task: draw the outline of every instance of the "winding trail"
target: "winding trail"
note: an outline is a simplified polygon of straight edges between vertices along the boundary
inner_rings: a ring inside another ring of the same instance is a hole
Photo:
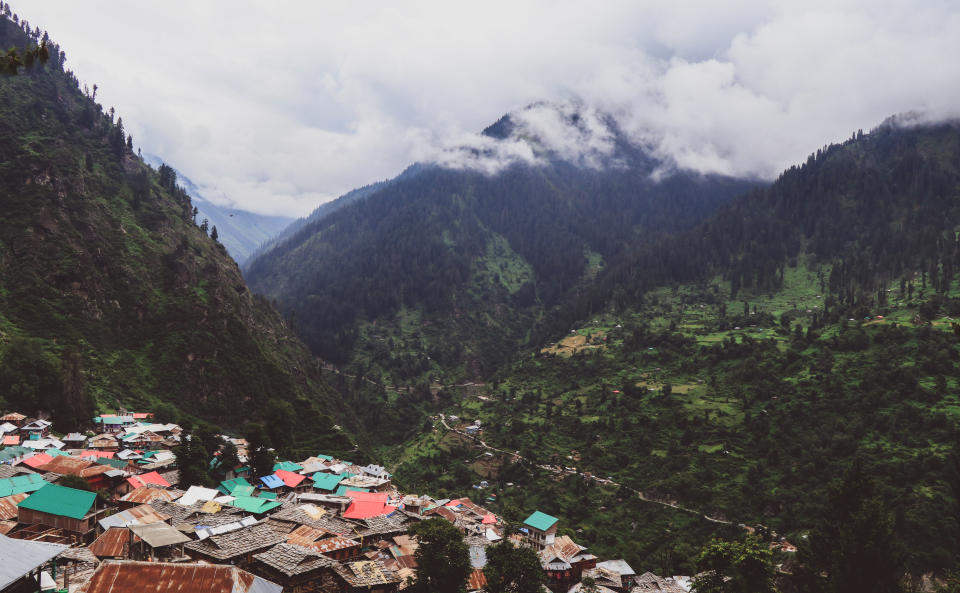
[[[647,497],[643,492],[609,479],[592,476],[588,477],[579,472],[571,471],[544,464],[538,464],[524,457],[513,451],[508,451],[491,446],[478,437],[449,426],[446,421],[446,415],[441,413],[438,419],[445,429],[473,440],[485,449],[505,454],[541,469],[559,475],[571,475],[578,474],[587,479],[603,484],[625,488],[636,494],[643,501],[661,505],[692,514],[697,515],[706,520],[717,524],[732,525],[731,521],[720,519],[674,503]]]

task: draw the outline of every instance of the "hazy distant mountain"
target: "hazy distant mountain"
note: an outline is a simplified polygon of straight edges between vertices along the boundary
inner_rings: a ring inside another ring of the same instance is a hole
[[[197,222],[207,219],[211,226],[216,226],[220,241],[238,264],[243,266],[252,253],[294,221],[294,217],[264,215],[242,210],[217,205],[208,199],[194,182],[176,168],[178,183],[186,189],[198,211]],[[150,154],[144,154],[144,160],[156,168],[165,161],[160,157]]]

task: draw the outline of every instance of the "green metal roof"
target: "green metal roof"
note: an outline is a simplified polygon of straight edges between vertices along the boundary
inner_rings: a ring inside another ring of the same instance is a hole
[[[252,513],[262,513],[281,506],[281,503],[268,500],[261,498],[242,496],[238,496],[234,501],[230,503],[233,506]]]
[[[343,474],[334,474],[319,472],[312,475],[313,483],[313,487],[322,490],[333,491],[344,478]]]
[[[5,479],[0,479],[0,498],[26,492],[34,492],[48,484],[39,474],[24,474]]]
[[[82,519],[90,510],[96,498],[96,493],[56,485],[48,484],[35,492],[19,503],[19,507],[25,508],[41,512],[78,519]]]
[[[298,472],[302,470],[302,466],[290,461],[283,461],[276,463],[273,467],[273,471],[282,470],[293,472]]]
[[[528,517],[524,522],[524,524],[539,530],[542,531],[546,531],[555,524],[557,523],[558,519],[539,511],[536,511]]]
[[[349,486],[345,486],[341,485],[336,489],[335,495],[344,496],[348,492],[369,492],[372,491],[368,488],[362,488]]]
[[[268,491],[261,491],[259,494],[259,498],[269,500],[274,500],[278,497],[277,493]]]
[[[222,481],[217,489],[224,494],[231,495],[245,495],[249,496],[253,489],[253,488],[245,478],[241,477],[228,480]],[[239,494],[234,494],[236,492]]]
[[[8,446],[0,450],[0,462],[19,457],[29,452],[33,452],[33,450],[29,448],[20,446]]]
[[[127,460],[119,459],[113,459],[102,457],[96,461],[97,464],[102,465],[107,465],[117,469],[121,469],[127,466],[128,464]]]
[[[322,460],[331,461],[334,459],[332,456],[323,454],[317,454],[315,457]]]

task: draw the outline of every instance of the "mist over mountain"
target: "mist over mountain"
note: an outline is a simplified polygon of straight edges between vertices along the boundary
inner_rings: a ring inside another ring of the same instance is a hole
[[[184,187],[198,211],[195,219],[198,224],[204,220],[208,220],[210,227],[216,227],[219,239],[236,262],[242,267],[250,256],[262,245],[290,225],[295,219],[291,217],[281,216],[270,216],[218,205],[206,198],[203,191],[188,177],[174,167],[177,177],[177,183]],[[162,158],[151,154],[143,154],[144,161],[156,168],[164,162]]]
[[[442,162],[420,164],[395,179],[346,195],[247,265],[245,274],[253,289],[277,301],[318,354],[339,364],[356,359],[358,343],[365,349],[363,360],[388,372],[395,380],[414,381],[439,371],[474,377],[501,364],[534,327],[545,312],[590,283],[600,269],[613,264],[632,245],[646,243],[661,234],[690,227],[741,192],[757,186],[759,182],[681,171],[626,139],[613,120],[593,110],[567,105],[538,104],[505,117],[484,131],[481,142],[452,150]]]

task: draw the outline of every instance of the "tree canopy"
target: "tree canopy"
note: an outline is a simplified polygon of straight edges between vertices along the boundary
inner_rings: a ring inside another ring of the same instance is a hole
[[[465,591],[467,579],[471,571],[471,567],[468,548],[459,529],[445,519],[434,518],[415,524],[409,532],[418,539],[419,544],[415,556],[418,566],[417,576],[412,585],[412,591],[416,593],[461,593]]]

